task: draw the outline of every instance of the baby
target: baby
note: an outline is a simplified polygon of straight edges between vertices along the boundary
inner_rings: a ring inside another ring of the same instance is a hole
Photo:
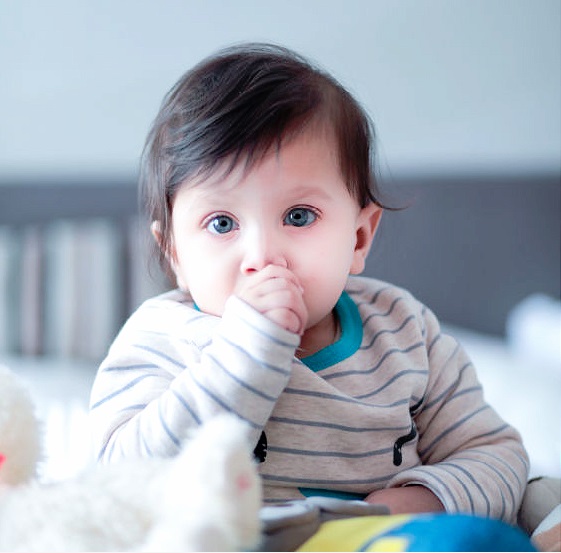
[[[472,513],[514,521],[526,484],[528,459],[518,434],[487,405],[471,362],[455,340],[441,333],[435,315],[404,290],[377,280],[360,277],[385,206],[373,175],[372,127],[362,107],[336,80],[292,51],[271,45],[249,44],[224,50],[205,60],[182,77],[165,98],[146,142],[141,175],[142,192],[162,262],[176,281],[177,289],[143,303],[123,327],[98,371],[91,397],[91,414],[100,461],[108,462],[131,457],[176,455],[192,428],[223,412],[234,413],[250,425],[267,503],[272,504],[318,495],[353,498],[387,505],[391,513],[448,511]]]

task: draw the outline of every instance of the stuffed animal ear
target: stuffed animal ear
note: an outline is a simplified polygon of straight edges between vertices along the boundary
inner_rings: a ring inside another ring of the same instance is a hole
[[[239,493],[243,493],[254,485],[254,480],[249,472],[241,473],[237,475],[236,479],[236,483],[237,489]],[[0,467],[1,465],[1,455],[0,457]]]
[[[4,367],[0,367],[0,484],[15,485],[24,483],[36,476],[37,464],[40,458],[40,439],[39,424],[35,414],[35,407],[26,386],[13,372]]]

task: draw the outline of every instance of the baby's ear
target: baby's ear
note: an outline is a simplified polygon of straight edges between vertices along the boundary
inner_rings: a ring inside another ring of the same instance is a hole
[[[161,221],[156,220],[151,223],[150,228],[151,233],[158,245],[158,246],[165,257],[169,265],[173,266],[173,262],[175,258],[175,253],[172,241],[168,246],[165,242],[163,234],[161,228]]]
[[[357,219],[356,236],[356,241],[353,259],[350,270],[350,274],[361,274],[365,267],[365,261],[368,255],[383,213],[383,209],[374,203],[370,203],[366,207],[362,208]]]
[[[160,221],[156,220],[153,220],[150,226],[150,230],[152,235],[156,241],[159,247],[162,248],[163,242],[163,237],[161,231],[161,226]]]
[[[166,272],[172,283],[175,277],[175,283],[180,289],[187,290],[187,284],[183,280],[178,273],[176,259],[176,254],[173,239],[170,240],[170,244],[166,246],[161,229],[161,225],[160,221],[156,220],[150,224],[150,231],[164,256],[167,263],[167,267]]]

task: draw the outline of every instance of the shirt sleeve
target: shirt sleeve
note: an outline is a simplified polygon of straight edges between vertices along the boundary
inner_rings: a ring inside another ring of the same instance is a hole
[[[485,400],[473,365],[461,346],[451,337],[441,333],[436,317],[428,309],[423,308],[424,333],[427,347],[429,378],[425,396],[414,418],[418,433],[418,451],[423,465],[399,473],[390,481],[390,486],[421,484],[437,495],[448,512],[466,512],[515,522],[528,477],[528,457],[518,432],[504,421]]]
[[[241,300],[231,297],[227,303],[221,319],[203,314],[187,307],[180,308],[181,317],[166,312],[166,307],[141,307],[123,328],[100,367],[93,385],[90,404],[90,416],[93,440],[100,461],[107,462],[126,457],[170,456],[178,452],[182,442],[193,428],[221,412],[233,412],[250,425],[255,444],[290,376],[292,359],[300,337],[277,326]],[[168,321],[159,326],[158,320]]]

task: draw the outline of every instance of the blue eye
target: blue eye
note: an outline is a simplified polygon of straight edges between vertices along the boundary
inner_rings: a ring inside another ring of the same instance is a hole
[[[313,223],[317,218],[317,214],[312,210],[308,208],[301,207],[297,207],[290,210],[287,214],[284,219],[284,224],[297,227],[302,227],[307,226]]]
[[[237,228],[235,221],[230,217],[226,215],[219,215],[212,218],[208,223],[206,228],[212,233],[217,234],[224,234],[228,233]]]

